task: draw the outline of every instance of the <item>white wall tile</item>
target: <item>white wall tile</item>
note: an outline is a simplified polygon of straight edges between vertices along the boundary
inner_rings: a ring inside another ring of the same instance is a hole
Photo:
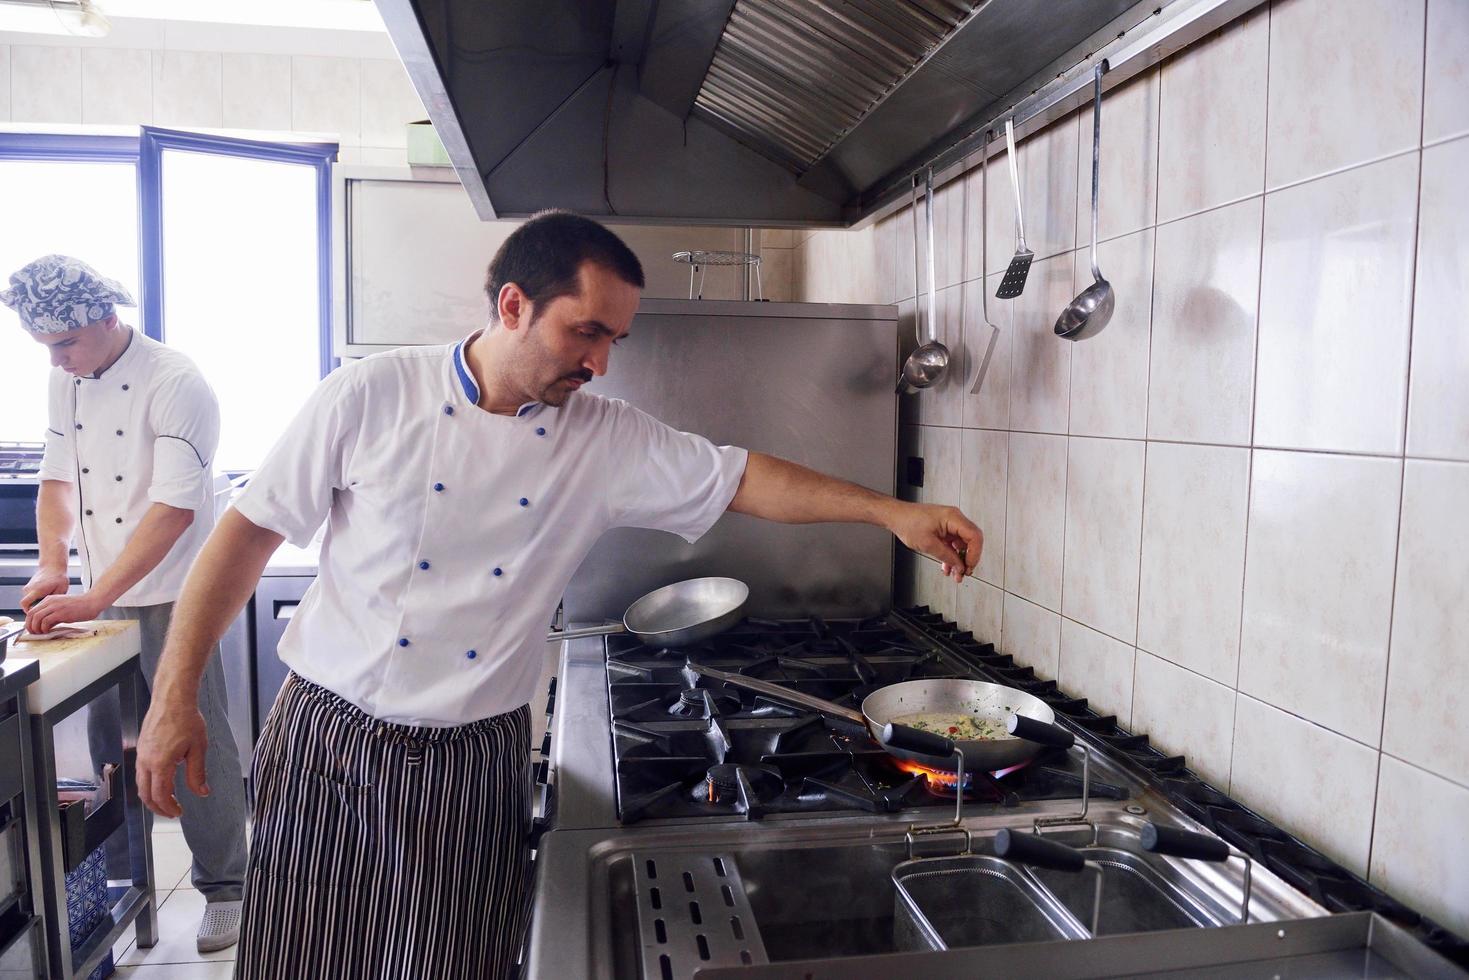
[[[955,285],[961,281],[964,240],[964,179],[961,175],[935,190],[933,204],[935,263],[935,277],[939,289]],[[927,241],[925,237],[923,255],[927,256]],[[927,269],[925,265],[924,274],[926,283]]]
[[[406,148],[398,147],[381,147],[365,146],[360,148],[359,162],[368,166],[387,166],[404,167],[408,166]],[[733,267],[721,270],[712,270],[729,273],[724,278],[730,284],[725,288],[732,298],[738,298],[740,286]],[[652,287],[653,280],[649,278],[650,288],[644,292],[644,296],[657,296]],[[681,285],[674,298],[684,298],[686,294]],[[643,258],[645,273],[650,268],[646,256]],[[706,290],[706,297],[711,296],[711,290]],[[715,277],[711,273],[710,282]],[[717,294],[712,298],[718,298]]]
[[[1063,614],[1131,644],[1136,636],[1145,461],[1145,444],[1138,441],[1071,438],[1067,474]]]
[[[1048,680],[1057,680],[1060,668],[1061,619],[1057,613],[1007,592],[1003,598],[1004,619],[1002,652],[1010,655],[1021,665],[1032,667],[1038,677]]]
[[[978,152],[970,155],[970,169],[966,176],[966,195],[968,200],[966,222],[964,275],[966,280],[978,278],[982,268],[986,274],[1004,271],[1015,252],[1014,197],[1008,169],[1008,158],[1001,133],[1000,142],[992,142],[987,174],[980,166]],[[988,195],[982,195],[982,189],[987,183]],[[988,230],[986,239],[982,233],[986,226]],[[987,199],[987,208],[981,201]]]
[[[960,497],[959,488],[961,457],[961,430],[955,428],[918,426],[918,443],[924,462],[924,484],[918,491],[916,498],[919,502],[954,506]]]
[[[1060,611],[1066,501],[1067,438],[1062,436],[1011,432],[1010,439],[1005,544],[1005,589],[1054,611]]]
[[[1099,713],[1115,714],[1121,727],[1130,727],[1133,702],[1135,649],[1129,645],[1063,617],[1061,627],[1060,662],[1058,684],[1070,695],[1088,698],[1088,706]]]
[[[1004,592],[996,587],[971,576],[966,578],[957,588],[957,621],[963,629],[971,631],[979,641],[993,643],[1003,648],[1002,631]]]
[[[1055,318],[1073,296],[1072,252],[1032,263],[1024,293],[1013,301],[1013,336],[1011,349],[1010,404],[1010,426],[1018,430],[1065,433],[1068,425],[1070,370],[1074,344],[1057,339],[1053,331]]]
[[[1190,768],[1216,786],[1228,788],[1234,729],[1235,690],[1140,650],[1137,655],[1136,676],[1130,728],[1134,733],[1146,733],[1154,746],[1167,753],[1185,755]]]
[[[1265,207],[1263,273],[1261,286],[1255,443],[1272,447],[1386,453],[1401,452],[1411,309],[1418,159],[1414,153],[1267,195]]]
[[[1422,108],[1424,3],[1398,0],[1287,0],[1273,4],[1270,15],[1267,186],[1272,188],[1370,160],[1418,145]]]
[[[1007,428],[1009,424],[1010,382],[1014,329],[1011,303],[994,299],[993,294],[1000,281],[1000,275],[994,275],[985,280],[975,279],[963,285],[963,308],[965,357],[961,421],[967,427]],[[1000,328],[984,382],[977,394],[970,394],[980,369],[990,337],[984,316],[987,303],[990,324]]]
[[[877,224],[875,280],[875,292],[880,302],[886,304],[894,303],[899,299],[897,281],[899,261],[899,233],[901,226],[896,216],[890,216]]]
[[[1401,464],[1400,460],[1257,450],[1254,455],[1246,563],[1239,690],[1369,745],[1379,744],[1397,533]]]
[[[222,57],[222,125],[227,128],[250,129],[284,132],[292,128],[291,81],[291,57],[284,55],[226,53]]]
[[[1148,377],[1148,434],[1149,438],[1249,445],[1251,433],[1263,201],[1257,198],[1160,226],[1157,231],[1150,370]]]
[[[894,246],[894,301],[915,297],[918,272],[915,266],[915,234],[922,235],[922,223],[914,224],[915,213],[921,219],[921,208],[916,212],[911,208],[906,208],[889,218],[891,240]],[[916,254],[921,258],[925,253],[921,248]]]
[[[917,600],[919,604],[928,606],[931,611],[939,613],[946,619],[954,620],[958,614],[957,599],[957,583],[943,574],[941,566],[938,562],[921,555],[917,557],[916,576]]]
[[[358,59],[309,56],[294,56],[292,60],[292,129],[300,131],[334,135],[344,144],[360,144],[361,118],[361,68]]]
[[[82,99],[83,121],[89,124],[130,125],[146,125],[152,122],[152,72],[150,51],[124,48],[83,48],[82,53]]]
[[[1260,192],[1264,185],[1265,131],[1261,125],[1266,106],[1269,32],[1269,5],[1263,5],[1165,63],[1161,74],[1158,215],[1160,222]]]
[[[1138,647],[1233,688],[1237,674],[1248,506],[1250,453],[1244,448],[1148,443],[1146,462],[1138,633]]]
[[[1369,880],[1462,935],[1469,932],[1469,834],[1465,833],[1465,813],[1469,811],[1469,790],[1386,755],[1381,761]]]
[[[788,229],[759,229],[759,243],[761,247],[780,248],[792,248],[795,244],[795,230]]]
[[[167,127],[218,128],[222,126],[223,106],[222,55],[215,52],[166,51],[153,51],[153,118],[156,125]]]
[[[1237,701],[1230,794],[1361,876],[1366,874],[1371,835],[1378,759],[1377,751],[1242,694]]]
[[[1155,68],[1103,93],[1099,207],[1099,237],[1104,240],[1152,226],[1156,219],[1159,122],[1159,71]],[[1093,112],[1090,102],[1081,110],[1079,124],[1076,242],[1079,248],[1090,242],[1091,170],[1093,131]]]
[[[11,58],[9,45],[0,44],[0,121],[8,121],[11,116]]]
[[[1018,150],[1027,243],[1037,257],[1043,258],[1070,250],[1077,245],[1078,157],[1079,124],[1077,114],[1071,114],[1024,140]],[[1009,189],[1007,167],[1003,188]],[[1088,170],[1086,200],[1089,201],[1089,174]],[[1109,136],[1104,117],[1103,136]]]
[[[1469,136],[1424,150],[1423,157],[1418,257],[1414,302],[1407,447],[1409,455],[1448,457],[1469,460],[1469,363],[1469,331],[1464,328],[1464,310],[1469,307],[1469,232],[1463,219],[1469,211],[1469,189],[1463,177],[1469,170]]]
[[[1408,460],[1405,471],[1383,739],[1383,750],[1469,786],[1469,743],[1464,736],[1469,704],[1469,537],[1469,464]]]
[[[406,124],[428,117],[401,63],[395,60],[362,60],[361,94],[362,106],[361,134],[364,145],[388,147],[407,147]]]
[[[1428,20],[1426,58],[1423,138],[1426,143],[1448,136],[1469,132],[1469,100],[1464,97],[1469,88],[1469,5],[1460,0],[1428,0],[1427,15]]]
[[[1148,399],[1150,330],[1152,317],[1153,231],[1148,230],[1104,243],[1098,249],[1099,268],[1114,290],[1114,315],[1100,334],[1072,344],[1070,432],[1075,435],[1141,439],[1146,435]],[[1093,283],[1088,252],[1076,252],[1073,294],[1078,295]]]
[[[763,299],[776,302],[792,301],[792,256],[795,249],[766,246],[762,245],[760,252],[762,259],[760,270],[760,286],[763,291]]]
[[[998,586],[1004,586],[1007,473],[1010,436],[1008,432],[987,430],[961,430],[961,454],[959,506],[964,513],[979,526],[984,534],[984,545],[980,563],[975,572],[979,578]]]
[[[13,45],[10,50],[11,74],[11,119],[16,122],[82,123],[82,72],[80,47]]]

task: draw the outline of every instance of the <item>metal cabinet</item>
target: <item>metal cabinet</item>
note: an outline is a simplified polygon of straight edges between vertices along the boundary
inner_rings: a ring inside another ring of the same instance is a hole
[[[280,576],[262,578],[254,596],[255,670],[255,733],[259,732],[289,671],[277,655],[278,643],[315,576]]]

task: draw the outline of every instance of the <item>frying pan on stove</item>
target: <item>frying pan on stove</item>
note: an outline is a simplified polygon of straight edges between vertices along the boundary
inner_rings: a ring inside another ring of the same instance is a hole
[[[883,741],[883,728],[897,719],[916,714],[936,712],[970,714],[1000,730],[1005,730],[1008,716],[1015,713],[1051,725],[1055,720],[1054,711],[1044,701],[1023,691],[992,683],[966,679],[933,678],[907,681],[880,688],[864,698],[859,712],[811,695],[759,679],[690,663],[688,668],[710,679],[766,695],[773,700],[814,710],[864,726],[874,740],[892,755],[934,769],[954,771],[954,759],[899,748]],[[993,772],[1026,762],[1046,747],[1044,743],[1019,737],[1009,736],[979,740],[954,740],[954,746],[963,752],[965,770]]]
[[[547,642],[621,633],[629,633],[645,644],[660,647],[677,647],[692,644],[724,632],[740,621],[749,596],[749,587],[742,581],[723,577],[706,577],[674,583],[644,595],[627,608],[621,623],[607,626],[549,632],[546,638]]]

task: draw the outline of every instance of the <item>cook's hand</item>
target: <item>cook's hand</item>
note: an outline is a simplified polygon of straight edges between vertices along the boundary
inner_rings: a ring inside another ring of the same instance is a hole
[[[45,634],[59,624],[95,620],[107,606],[89,592],[77,595],[53,594],[43,597],[27,610],[26,629],[33,634]]]
[[[23,588],[20,604],[21,611],[29,612],[31,606],[47,596],[56,595],[64,595],[69,591],[70,583],[68,574],[64,571],[55,571],[39,570],[30,579]]]
[[[890,529],[908,547],[937,559],[942,563],[944,574],[959,582],[976,568],[980,559],[983,542],[982,531],[958,509],[950,506],[904,503],[900,507]]]
[[[166,704],[155,701],[146,715],[139,739],[137,753],[137,783],[142,803],[159,816],[178,818],[183,811],[174,793],[175,775],[179,764],[186,765],[185,778],[187,786],[197,796],[209,796],[206,774],[207,731],[203,717],[196,704]]]

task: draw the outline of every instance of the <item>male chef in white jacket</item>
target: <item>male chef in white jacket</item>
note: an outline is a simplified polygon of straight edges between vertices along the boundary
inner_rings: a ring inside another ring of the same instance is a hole
[[[171,614],[189,568],[213,525],[213,458],[220,428],[217,401],[194,363],[184,355],[137,332],[119,319],[115,307],[135,305],[125,288],[74,257],[49,254],[15,272],[0,297],[34,339],[47,347],[53,367],[49,387],[48,425],[38,501],[39,567],[20,599],[29,632],[46,633],[59,624],[102,618],[136,620],[140,627],[142,669],[150,683],[158,664]],[[193,858],[191,881],[207,901],[196,942],[201,953],[222,949],[237,941],[246,860],[244,787],[237,752],[228,724],[225,682],[219,657],[207,649],[195,706],[218,750],[210,759],[208,784],[177,785],[183,800],[181,826]],[[88,727],[94,763],[121,762],[121,740],[115,691],[91,705]],[[75,539],[84,589],[69,595],[68,558]],[[115,848],[108,854],[115,878],[127,870],[126,854]],[[147,831],[142,825],[128,828],[136,848]]]
[[[176,813],[174,773],[183,764],[191,786],[201,781],[209,732],[194,703],[208,651],[253,589],[266,560],[283,539],[304,543],[326,521],[319,574],[280,643],[280,656],[292,669],[261,735],[255,761],[256,806],[237,978],[502,978],[512,973],[527,913],[529,707],[540,670],[542,636],[566,584],[596,540],[612,526],[656,527],[695,541],[728,509],[786,523],[841,521],[883,525],[910,546],[939,558],[956,579],[972,569],[980,556],[981,532],[955,508],[905,503],[778,459],[673,430],[626,403],[578,391],[607,368],[612,347],[629,332],[644,281],[636,256],[606,227],[567,212],[549,212],[524,223],[501,247],[488,269],[489,324],[455,345],[396,349],[343,367],[326,378],[210,537],[185,586],[140,744],[141,795],[159,813]]]

